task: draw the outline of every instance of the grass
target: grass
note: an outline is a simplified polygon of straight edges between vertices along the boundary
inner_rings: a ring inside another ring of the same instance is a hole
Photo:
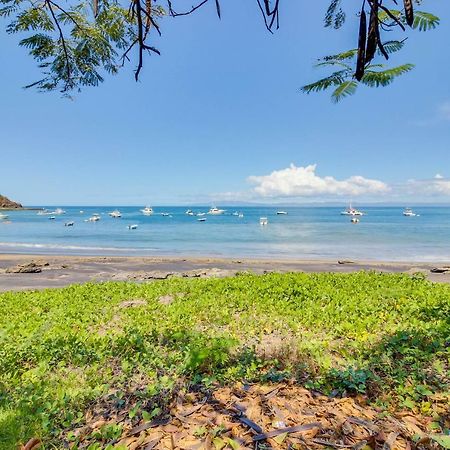
[[[411,410],[438,419],[444,412],[438,403],[450,395],[450,286],[430,283],[421,276],[412,276],[361,272],[347,275],[333,274],[269,274],[264,276],[242,275],[233,278],[188,280],[176,278],[147,284],[117,283],[74,285],[64,289],[0,294],[0,449],[10,449],[34,436],[44,439],[44,448],[60,448],[61,432],[84,422],[86,406],[114,390],[117,405],[130,393],[142,400],[134,414],[155,418],[164,406],[161,402],[181,383],[211,385],[236,381],[277,381],[293,378],[308,387],[337,395],[364,395],[382,407]]]

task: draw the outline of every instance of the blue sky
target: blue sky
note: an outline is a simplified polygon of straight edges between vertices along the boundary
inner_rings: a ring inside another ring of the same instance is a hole
[[[349,17],[348,25],[340,32],[322,28],[326,2],[284,2],[280,29],[272,36],[265,30],[253,1],[227,0],[223,5],[223,20],[216,19],[213,5],[190,17],[163,20],[163,37],[156,42],[163,55],[147,57],[140,82],[135,84],[131,65],[99,87],[86,89],[72,100],[62,99],[59,93],[43,94],[21,88],[39,77],[34,63],[17,44],[18,37],[3,35],[0,41],[3,92],[0,122],[2,127],[0,192],[27,205],[52,204],[137,205],[142,204],[231,203],[235,200],[309,202],[353,199],[361,202],[450,201],[450,59],[448,55],[450,8],[442,2],[424,1],[422,9],[431,10],[442,18],[441,26],[432,32],[411,34],[406,49],[393,58],[395,63],[414,62],[417,68],[388,88],[372,90],[361,88],[357,95],[336,105],[331,102],[327,93],[307,96],[299,92],[300,86],[326,74],[311,67],[317,57],[355,47],[357,22]],[[232,13],[231,5],[239,5],[238,14]]]

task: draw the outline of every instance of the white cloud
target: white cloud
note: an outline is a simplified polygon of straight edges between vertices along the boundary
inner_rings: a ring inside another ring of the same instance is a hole
[[[381,181],[362,177],[358,175],[342,180],[338,180],[330,176],[321,177],[316,174],[316,164],[303,167],[298,167],[292,164],[288,168],[274,171],[268,175],[248,177],[248,181],[255,185],[253,192],[259,196],[268,198],[281,197],[301,197],[324,196],[358,196],[370,194],[386,194],[390,189],[388,185]]]
[[[445,178],[441,175],[437,174],[433,179],[425,180],[409,180],[406,185],[406,191],[410,194],[429,196],[450,196],[450,179]]]

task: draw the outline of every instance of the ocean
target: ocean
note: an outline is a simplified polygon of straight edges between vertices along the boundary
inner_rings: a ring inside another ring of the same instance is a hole
[[[69,255],[176,256],[196,256],[289,259],[347,259],[401,261],[435,261],[450,262],[450,207],[414,207],[417,217],[403,217],[403,207],[359,207],[365,214],[358,224],[351,224],[350,217],[339,215],[344,208],[332,207],[242,207],[224,206],[225,214],[217,216],[206,215],[206,222],[198,222],[198,217],[185,214],[187,207],[155,207],[153,216],[144,216],[138,207],[118,207],[122,214],[122,218],[115,219],[108,216],[114,207],[60,206],[67,212],[52,219],[45,215],[38,215],[36,210],[7,211],[9,219],[0,221],[0,253],[60,254]],[[97,222],[85,222],[96,212],[102,218]],[[207,212],[210,207],[191,207],[194,212]],[[268,226],[260,226],[259,217],[268,217]],[[276,215],[279,209],[287,211],[288,215]],[[243,218],[236,217],[232,212],[243,212]],[[64,223],[74,221],[74,227],[65,227]],[[135,230],[129,230],[127,225],[139,225]],[[162,216],[163,211],[171,216]]]

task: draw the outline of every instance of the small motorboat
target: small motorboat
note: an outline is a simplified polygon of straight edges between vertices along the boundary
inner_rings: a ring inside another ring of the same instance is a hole
[[[4,220],[8,219],[8,215],[1,213],[0,214],[0,220]]]
[[[154,212],[152,207],[150,207],[146,206],[146,207],[140,210],[144,215],[152,215],[153,213]]]
[[[100,218],[99,214],[93,214],[91,217],[85,220],[87,222],[96,222],[100,220]]]
[[[353,216],[363,216],[364,214],[363,212],[356,209],[351,206],[351,203],[348,208],[340,213],[342,214],[340,215]]]
[[[202,217],[206,215],[206,213],[202,213],[204,212],[200,213],[197,213],[198,218],[199,217]]]
[[[288,212],[284,211],[277,211],[277,213],[275,214],[280,215],[288,215]]]
[[[410,217],[414,217],[419,216],[410,208],[405,208],[405,210],[403,212],[403,216]]]
[[[231,214],[234,216],[239,216],[239,212],[236,211]]]
[[[185,213],[185,214],[190,216],[194,216],[195,214],[192,210],[188,209]]]
[[[206,218],[202,217],[200,218],[198,218],[197,221],[201,222],[205,222],[206,220]]]
[[[50,215],[49,220],[54,220],[57,218],[55,216],[51,216]]]
[[[352,217],[351,219],[351,223],[352,223],[356,224],[360,222],[360,219],[356,218],[357,217]]]
[[[61,215],[66,213],[66,211],[62,210],[64,209],[58,208],[54,211],[53,210],[53,214],[57,215]]]
[[[126,227],[130,230],[134,230],[138,228],[138,225],[136,224],[132,224],[134,225],[129,225]]]
[[[213,215],[220,215],[224,213],[225,211],[225,210],[217,208],[218,207],[212,207],[208,212],[208,214]]]
[[[120,211],[119,210],[115,210],[107,214],[111,217],[114,218],[121,218],[122,216]]]
[[[261,226],[265,226],[268,225],[268,221],[267,217],[260,217],[260,218],[259,222]]]
[[[244,214],[243,213],[239,213],[238,217],[241,218],[245,217],[244,216]]]
[[[169,217],[171,215],[168,213],[163,212],[163,213],[160,214],[165,217]]]
[[[80,214],[84,214],[84,210],[80,210]]]
[[[68,222],[67,221],[64,225],[64,226],[69,227],[70,227],[74,226],[74,222],[72,221]]]

